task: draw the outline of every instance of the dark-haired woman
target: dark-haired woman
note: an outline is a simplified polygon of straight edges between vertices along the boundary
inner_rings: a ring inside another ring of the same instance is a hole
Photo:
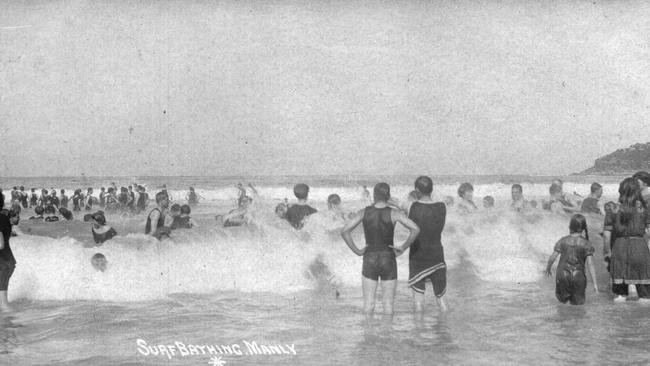
[[[616,296],[615,301],[624,301],[627,294],[626,287],[630,285],[636,285],[636,289],[640,298],[650,300],[650,252],[645,237],[646,229],[650,227],[650,213],[642,196],[641,188],[634,178],[625,178],[619,186],[619,210],[615,213],[611,213],[606,216],[604,228],[605,234],[605,245],[610,248],[606,255],[611,253],[610,264],[610,274],[612,281],[612,290]]]

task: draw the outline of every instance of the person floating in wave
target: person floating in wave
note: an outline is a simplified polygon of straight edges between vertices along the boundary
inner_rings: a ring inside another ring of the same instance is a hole
[[[458,211],[462,214],[468,214],[473,212],[477,210],[477,206],[473,203],[473,195],[474,189],[471,183],[465,183],[461,184],[458,189],[458,195],[461,199],[457,205]]]
[[[11,210],[1,210],[0,213],[0,311],[10,311],[12,310],[9,304],[7,294],[9,281],[15,269],[16,262],[10,246],[10,238],[13,232],[12,227],[18,225],[20,218],[18,212]]]
[[[92,231],[93,238],[96,244],[102,244],[107,241],[118,235],[114,228],[106,224],[105,216],[103,211],[97,211],[90,216],[93,222]]]
[[[167,209],[169,205],[169,200],[168,195],[164,192],[158,192],[156,195],[156,199],[157,207],[151,210],[147,218],[145,226],[145,234],[153,236],[159,240],[163,237],[169,237],[170,228],[165,226],[165,219],[167,215]]]
[[[563,303],[569,302],[573,305],[583,305],[585,301],[585,292],[587,285],[585,266],[588,268],[593,284],[594,291],[598,294],[598,289],[595,270],[592,258],[595,249],[590,245],[585,216],[576,213],[571,219],[569,226],[570,234],[560,239],[555,245],[553,254],[549,258],[545,272],[548,277],[552,275],[551,269],[558,255],[561,256],[556,271],[556,298]]]
[[[105,272],[107,268],[108,262],[104,254],[100,253],[95,253],[91,258],[91,265],[98,271]]]
[[[305,218],[317,212],[317,210],[307,204],[307,202],[309,191],[309,186],[303,183],[295,184],[293,191],[295,196],[298,200],[298,202],[292,205],[287,209],[286,216],[286,220],[296,229],[300,230],[304,225]]]
[[[602,196],[603,192],[602,186],[599,183],[595,182],[591,184],[590,190],[591,192],[589,196],[582,201],[581,210],[584,213],[593,213],[601,215],[604,214],[600,207],[600,201],[599,201]]]
[[[249,216],[249,206],[252,204],[253,200],[251,197],[245,196],[241,202],[241,206],[235,209],[231,210],[228,214],[224,215],[217,215],[215,218],[219,223],[225,227],[241,226],[250,221]]]
[[[373,194],[374,204],[359,211],[355,217],[346,223],[340,234],[350,249],[359,256],[363,256],[362,273],[362,282],[364,301],[364,312],[369,315],[374,312],[376,292],[379,280],[381,280],[383,310],[385,314],[392,314],[397,280],[397,269],[396,256],[401,255],[416,239],[420,231],[417,225],[404,214],[401,210],[392,208],[387,203],[390,198],[390,186],[386,183],[378,183],[374,188]],[[400,246],[394,246],[394,229],[397,221],[409,230],[409,235],[406,241]],[[360,249],[355,244],[351,234],[354,229],[361,224],[363,224],[366,246]]]
[[[441,235],[445,225],[446,217],[446,205],[441,202],[434,202],[431,197],[433,190],[433,180],[429,177],[421,176],[416,179],[414,184],[420,198],[409,207],[408,218],[414,222],[420,230],[416,240],[410,247],[409,256],[409,278],[408,285],[412,288],[415,311],[420,313],[424,311],[425,289],[426,280],[431,282],[436,300],[441,311],[448,311],[448,306],[444,297],[446,290],[446,263],[444,257],[444,251],[441,241]]]
[[[529,207],[529,202],[524,199],[523,192],[523,187],[519,184],[513,184],[511,188],[511,196],[512,200],[511,207],[514,211],[519,212],[525,212]]]

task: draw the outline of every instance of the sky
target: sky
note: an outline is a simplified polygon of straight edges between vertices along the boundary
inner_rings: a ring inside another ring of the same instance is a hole
[[[109,176],[180,175],[232,176],[236,175],[511,174],[552,175],[575,173],[591,166],[596,158],[635,143],[650,140],[650,4],[643,1],[280,1],[0,1],[0,134],[3,144],[0,154],[0,176]]]

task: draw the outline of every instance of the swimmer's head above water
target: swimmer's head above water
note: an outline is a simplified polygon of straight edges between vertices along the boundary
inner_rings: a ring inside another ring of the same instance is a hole
[[[108,263],[106,257],[101,253],[96,253],[91,259],[91,263],[94,268],[99,271],[103,272],[107,269],[107,265]]]
[[[375,202],[387,202],[390,198],[390,186],[386,183],[382,182],[375,185],[373,191],[373,198]]]
[[[293,190],[295,195],[297,199],[302,200],[306,200],[308,197],[309,192],[309,188],[308,184],[300,183],[295,185]]]
[[[337,194],[330,194],[327,199],[328,207],[330,210],[335,208],[339,206],[341,203],[341,199],[339,195]]]

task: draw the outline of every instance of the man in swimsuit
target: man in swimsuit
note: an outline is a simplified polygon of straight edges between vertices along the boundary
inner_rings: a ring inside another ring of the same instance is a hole
[[[309,186],[305,184],[301,183],[294,186],[294,194],[299,201],[295,204],[291,205],[287,210],[286,214],[286,218],[293,227],[297,229],[302,229],[304,222],[304,218],[317,212],[317,210],[307,204],[308,195],[309,191]]]
[[[444,252],[441,242],[441,234],[445,224],[446,216],[446,205],[441,202],[434,202],[431,197],[433,183],[430,177],[420,176],[415,182],[415,188],[418,192],[420,198],[409,207],[409,218],[419,226],[420,232],[417,238],[411,247],[409,253],[409,279],[408,284],[413,291],[413,298],[416,312],[423,313],[425,296],[425,281],[431,281],[438,305],[441,311],[447,311],[448,307],[444,298],[446,291],[446,264],[444,258]]]
[[[389,207],[387,203],[390,198],[390,186],[385,183],[378,183],[374,188],[374,204],[359,211],[355,217],[346,224],[341,233],[345,242],[356,255],[363,256],[362,283],[364,298],[364,312],[369,315],[373,313],[375,304],[375,296],[379,278],[381,280],[383,309],[385,314],[392,314],[397,280],[397,269],[396,256],[401,255],[416,239],[420,231],[417,225],[400,210]],[[394,229],[396,222],[402,223],[410,232],[408,239],[400,246],[393,246],[393,239]],[[360,223],[363,223],[366,246],[360,250],[354,242],[351,233]]]
[[[160,231],[164,226],[165,222],[166,210],[169,205],[169,200],[168,195],[164,192],[158,192],[156,195],[156,199],[157,207],[152,210],[149,214],[147,218],[145,229],[145,234],[151,235],[160,239]]]
[[[591,192],[589,196],[582,201],[581,211],[584,213],[590,213],[603,214],[602,210],[601,210],[599,201],[602,196],[603,192],[602,186],[599,183],[595,182],[591,184],[590,190]]]

